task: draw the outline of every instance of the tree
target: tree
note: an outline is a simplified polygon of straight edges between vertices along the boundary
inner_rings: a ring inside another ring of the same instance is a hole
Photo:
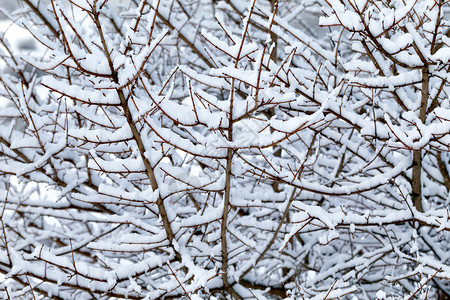
[[[182,0],[166,1],[48,0],[22,0],[22,8],[9,15],[12,22],[27,29],[42,49],[26,53],[13,47],[2,37],[2,62],[10,70],[0,75],[2,101],[0,138],[1,214],[0,273],[4,275],[0,290],[2,298],[96,299],[101,298],[160,299],[240,298],[301,299],[402,299],[450,297],[449,174],[450,116],[447,75],[449,67],[448,3],[440,0],[406,1],[304,1]]]

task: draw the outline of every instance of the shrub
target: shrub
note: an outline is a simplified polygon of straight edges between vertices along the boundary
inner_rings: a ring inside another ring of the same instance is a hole
[[[450,295],[449,177],[450,113],[448,97],[449,44],[448,3],[440,0],[406,1],[317,0],[313,1],[176,0],[172,1],[22,0],[22,7],[9,15],[11,21],[27,30],[39,46],[32,51],[10,46],[4,35],[1,41],[4,72],[0,76],[2,106],[0,121],[1,226],[0,271],[3,276],[0,292],[3,298],[44,298],[65,299],[118,298],[141,299],[199,298],[383,299],[444,298]]]

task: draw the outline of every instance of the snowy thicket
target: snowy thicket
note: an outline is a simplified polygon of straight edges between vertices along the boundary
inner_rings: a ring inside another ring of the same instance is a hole
[[[437,0],[125,0],[21,0],[21,8],[8,15],[10,22],[28,30],[37,48],[18,49],[1,34],[0,117],[0,299],[208,299],[213,296],[220,299],[442,299],[450,298],[450,106],[449,102],[450,38],[447,1]]]

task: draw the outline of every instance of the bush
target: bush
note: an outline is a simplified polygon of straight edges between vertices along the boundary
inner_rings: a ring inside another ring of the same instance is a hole
[[[99,299],[104,298],[155,299],[245,298],[272,299],[402,299],[450,297],[450,221],[449,203],[450,175],[449,41],[448,3],[440,0],[407,1],[313,0],[294,1],[194,0],[155,1],[59,0],[22,0],[22,7],[9,15],[11,21],[29,31],[38,48],[14,47],[1,37],[3,71],[1,75],[0,152],[1,198],[0,289],[1,298]]]

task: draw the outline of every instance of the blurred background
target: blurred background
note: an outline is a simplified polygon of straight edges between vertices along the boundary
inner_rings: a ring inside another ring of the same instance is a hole
[[[0,0],[0,8],[1,8],[9,12],[13,10],[18,7],[18,0]],[[0,20],[4,20],[5,18],[6,17],[2,14],[0,14]]]

